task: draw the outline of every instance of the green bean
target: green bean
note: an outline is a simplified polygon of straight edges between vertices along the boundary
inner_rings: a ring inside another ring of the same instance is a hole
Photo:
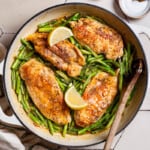
[[[47,122],[45,126],[45,122],[41,121],[41,120],[37,114],[34,110],[31,111],[27,113],[30,113],[38,120],[39,124],[40,125],[44,127],[48,127]]]
[[[19,89],[18,92],[18,98],[19,102],[21,102],[23,98],[22,97],[21,89]]]
[[[62,131],[62,127],[58,125],[57,126],[54,122],[53,124],[53,127],[55,131],[57,131],[61,132]]]
[[[116,75],[115,71],[110,68],[102,66],[98,66],[99,69],[103,71],[107,72],[114,76],[115,75]]]
[[[24,109],[26,112],[27,113],[31,112],[30,111],[30,107],[28,101],[23,97],[21,101],[22,104]]]
[[[26,61],[30,59],[33,55],[35,52],[33,51],[28,52],[26,55],[24,52],[24,56],[18,56],[18,59]]]
[[[43,28],[39,28],[38,31],[39,32],[50,32],[55,28],[51,27],[41,27]]]
[[[73,77],[73,81],[74,80],[84,83],[86,81],[80,77]]]
[[[16,72],[16,93],[18,94],[20,90],[21,79],[19,75],[19,72]]]
[[[124,70],[123,75],[127,76],[132,73],[132,65],[134,53],[134,50],[131,54],[131,46],[128,42],[127,46],[127,50],[125,47],[124,52],[124,54],[122,60],[122,62],[124,66],[123,65]]]
[[[47,120],[48,127],[49,131],[52,135],[54,134],[54,130],[52,122],[49,120]]]
[[[24,111],[28,113],[29,111],[28,107],[23,99],[22,101],[21,99],[21,103],[23,107],[23,109],[26,110]]]
[[[132,55],[131,53],[128,64],[128,69],[129,73],[132,73],[132,65],[134,56],[134,52]]]
[[[72,21],[76,21],[80,19],[80,13],[75,13],[75,14],[68,18],[62,25],[65,26]]]
[[[24,85],[23,81],[21,81],[21,85],[20,89],[22,94],[25,95],[26,93],[25,85]]]
[[[38,28],[41,28],[49,26],[50,23],[49,22],[45,22],[45,23],[38,24]]]
[[[67,133],[73,135],[77,135],[78,133],[78,131],[75,131],[71,129],[72,130],[67,130]]]
[[[28,48],[28,49],[33,50],[33,48],[31,44],[27,41],[25,39],[21,39],[21,43]]]
[[[115,67],[119,68],[120,66],[118,62],[113,60],[108,59],[103,61],[105,62],[105,63],[114,65]]]
[[[104,20],[94,16],[87,16],[85,17],[90,18],[98,21],[104,24],[106,24],[106,22]]]
[[[84,49],[80,49],[82,53],[82,54],[87,55],[91,55],[91,52],[88,51]]]
[[[124,70],[124,66],[123,62],[120,63],[120,67],[119,80],[119,89],[121,92],[123,85],[123,80]]]
[[[68,124],[67,124],[65,125],[64,126],[62,135],[64,138],[67,132]]]
[[[127,51],[128,59],[130,57],[131,53],[131,44],[129,42],[127,45]]]
[[[112,124],[114,120],[115,116],[116,115],[113,115],[106,126],[105,129],[109,128]]]
[[[24,45],[24,49],[20,50],[20,51],[17,57],[23,57],[24,56],[26,51],[26,47]]]
[[[13,63],[11,67],[11,69],[17,70],[19,67],[21,63],[22,62],[18,59],[16,59]]]
[[[75,21],[79,20],[80,16],[80,13],[75,13],[74,15],[69,18],[69,21]]]
[[[94,57],[98,57],[98,56],[91,48],[86,45],[82,46],[84,47],[84,49],[88,50],[90,53],[91,51],[91,53]]]
[[[100,59],[93,59],[95,60],[91,60],[90,63],[94,63],[95,62],[100,64],[104,66],[105,67],[110,68],[110,66],[105,63],[105,62]]]
[[[28,116],[38,125],[42,124],[41,123],[37,118],[38,117],[35,117],[32,113],[28,113]]]
[[[75,124],[74,120],[72,120],[68,125],[68,129],[73,128]],[[73,116],[73,115],[72,114],[72,116]]]
[[[76,83],[74,80],[73,84],[77,90],[80,94],[82,93],[82,89],[80,87],[81,83],[76,81]]]
[[[41,114],[37,109],[34,109],[35,112],[39,118],[42,122],[45,122],[45,120],[43,116]]]
[[[104,60],[104,56],[102,54],[98,54],[100,55],[97,55],[97,57],[94,57],[91,55],[88,56],[88,62],[90,62],[94,60],[102,60],[100,61]]]
[[[70,42],[75,45],[76,44],[76,40],[71,36],[72,37],[69,37]]]
[[[26,101],[30,101],[28,91],[27,93],[27,89],[24,96],[24,98]]]
[[[68,128],[67,133],[69,132],[70,134],[70,132],[77,135],[79,130],[81,130],[81,128],[71,127],[73,128]]]
[[[118,93],[114,99],[112,103],[108,108],[106,112],[107,113],[115,112],[114,111],[114,107],[115,109],[116,110],[115,106],[116,107],[118,107],[117,104],[119,101],[120,97],[120,93],[118,91]]]
[[[30,108],[28,101],[29,98],[28,93],[22,80],[21,79],[20,85],[20,89],[22,96],[21,101],[23,104],[26,112],[29,112]]]
[[[33,111],[37,117],[41,120],[42,124],[46,127],[48,127],[47,122],[43,116],[44,115],[40,115],[42,114],[34,107],[30,107],[31,109],[31,111]]]
[[[28,112],[29,114],[30,109],[29,111],[28,105],[24,99],[22,99],[20,103],[22,104],[23,108],[27,114]]]
[[[21,45],[19,49],[19,51],[21,51],[25,49],[26,47],[23,45]]]
[[[134,95],[136,90],[136,86],[135,86],[132,91],[129,97],[128,96],[128,100],[126,105],[127,107],[130,103]]]
[[[97,121],[97,122],[93,124],[90,126],[84,128],[78,131],[79,136],[80,135],[83,134],[88,131],[89,131],[98,126],[99,126],[99,124],[103,121]]]
[[[94,72],[90,74],[87,79],[83,85],[83,90],[84,90],[90,81],[92,77],[96,75],[97,73],[98,72]]]
[[[128,57],[127,50],[125,48],[124,53],[123,59],[122,62],[124,63],[124,67],[123,65],[125,71],[123,72],[126,74],[128,74]]]
[[[64,18],[60,19],[55,19],[48,22],[42,23],[38,25],[38,28],[50,27],[54,27],[62,23],[60,22],[63,22]]]
[[[15,91],[16,89],[16,72],[17,71],[13,70],[11,72],[11,79],[12,87]]]
[[[27,90],[26,92],[25,90],[23,95],[22,90],[23,88],[21,86],[21,91],[22,95],[21,102],[23,105],[24,110],[28,113],[29,111],[30,113],[30,108],[27,97],[26,96]]]
[[[55,77],[60,87],[63,92],[66,90],[66,86],[63,82],[62,83],[58,77]]]
[[[65,83],[69,83],[70,82],[70,78],[63,72],[59,70],[57,70],[56,73],[57,74],[61,77],[67,82]]]

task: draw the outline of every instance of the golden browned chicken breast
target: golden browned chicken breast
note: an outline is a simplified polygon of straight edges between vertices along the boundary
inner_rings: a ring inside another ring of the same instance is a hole
[[[106,111],[106,110],[108,107],[112,102],[117,93],[117,74],[116,76],[112,76],[107,73],[103,72],[100,72],[94,77],[93,78],[85,90],[85,91],[83,94],[83,98],[88,104],[88,106],[80,110],[75,111],[74,117],[75,119],[75,121],[78,126],[85,127],[97,121]]]
[[[63,94],[55,78],[54,72],[43,64],[34,59],[31,59],[20,67],[19,71],[22,79],[25,80],[25,83],[30,96],[37,107],[46,118],[50,119],[56,123],[59,124],[63,125],[69,123],[71,120],[70,112],[64,101]]]
[[[85,64],[85,59],[80,50],[67,40],[60,41],[60,42],[51,47],[49,46],[47,41],[48,35],[47,33],[37,33],[39,32],[32,34],[27,37],[27,40],[31,41],[34,45],[35,49],[40,55],[53,64],[57,68],[67,72],[69,76],[70,76],[74,77],[79,75],[83,65]]]
[[[77,21],[72,21],[71,24],[72,30],[75,37],[78,41],[80,43],[83,45],[87,45],[88,46],[94,51],[98,54],[102,53],[105,54],[106,58],[111,59],[116,59],[122,56],[123,54],[123,41],[121,35],[116,31],[108,26],[97,21],[91,18],[82,18]]]

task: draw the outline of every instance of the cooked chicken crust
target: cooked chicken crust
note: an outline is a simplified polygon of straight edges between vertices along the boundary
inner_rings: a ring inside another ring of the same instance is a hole
[[[90,125],[98,120],[106,111],[106,110],[112,102],[117,93],[117,85],[118,79],[117,74],[114,76],[109,75],[109,74],[104,72],[100,72],[94,77],[93,78],[85,90],[85,91],[83,94],[83,98],[88,104],[88,106],[80,110],[75,111],[74,115],[75,121],[78,126],[85,127]]]
[[[83,45],[87,45],[88,46],[94,51],[98,54],[102,53],[105,54],[106,58],[111,59],[116,59],[122,56],[123,54],[123,41],[121,35],[116,31],[110,27],[95,20],[91,18],[81,18],[77,21],[73,21],[70,23],[72,28],[73,33],[75,37],[78,41],[80,43]]]
[[[22,79],[25,80],[25,83],[30,96],[32,99],[32,100],[37,107],[40,111],[46,118],[50,119],[56,123],[59,124],[63,125],[69,123],[71,120],[70,112],[64,101],[63,94],[55,78],[54,72],[43,64],[39,62],[35,59],[31,59],[20,67],[19,71]]]
[[[64,40],[59,42],[53,46],[49,46],[47,41],[48,35],[47,33],[40,33],[36,32],[28,36],[27,39],[28,40],[32,42],[34,45],[36,53],[37,52],[44,58],[50,62],[56,67],[59,69],[67,72],[69,76],[74,77],[79,75],[81,71],[82,67],[85,63],[85,59],[80,50],[67,40]]]

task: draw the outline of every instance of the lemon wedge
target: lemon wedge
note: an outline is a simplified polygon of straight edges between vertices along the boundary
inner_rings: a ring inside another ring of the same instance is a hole
[[[55,28],[49,35],[48,38],[48,42],[50,46],[52,46],[57,43],[70,37],[71,36],[73,36],[73,34],[71,30],[72,29],[70,29],[66,27],[59,27]]]
[[[87,106],[87,103],[83,100],[81,96],[77,91],[74,86],[72,86],[66,91],[65,96],[65,101],[68,106],[69,107],[74,110],[79,110]]]

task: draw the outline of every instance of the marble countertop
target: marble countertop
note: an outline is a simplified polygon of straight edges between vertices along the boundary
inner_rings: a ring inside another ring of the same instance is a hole
[[[148,63],[148,68],[150,68],[150,34],[147,33],[150,31],[150,12],[146,14],[143,18],[139,19],[131,19],[126,17],[120,10],[118,5],[117,0],[54,0],[42,0],[44,1],[38,0],[24,0],[26,1],[18,0],[0,0],[0,42],[2,43],[8,48],[12,39],[18,30],[22,25],[24,23],[32,16],[41,10],[45,9],[46,8],[57,4],[73,2],[80,2],[89,3],[106,8],[121,18],[128,23],[136,25],[138,25],[137,30],[138,28],[140,29],[140,33],[138,35],[141,42],[145,51]],[[115,137],[112,147],[112,149],[117,150],[149,150],[150,148],[150,144],[149,140],[150,136],[150,95],[149,96],[150,90],[150,86],[149,86],[143,103],[141,107],[133,121],[131,122],[127,128],[126,128],[119,134]],[[103,143],[89,147],[81,148],[84,149],[99,149],[99,150],[103,148],[104,143]],[[57,147],[56,145],[55,149],[68,149],[70,148],[61,147]]]

